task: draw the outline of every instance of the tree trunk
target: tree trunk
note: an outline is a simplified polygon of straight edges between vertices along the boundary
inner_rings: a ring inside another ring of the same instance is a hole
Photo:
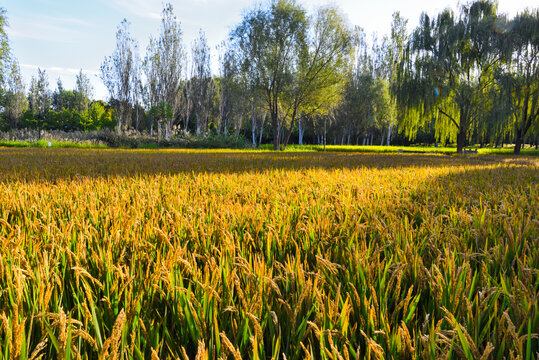
[[[463,149],[465,145],[466,133],[464,129],[464,128],[461,127],[457,135],[457,154],[461,154],[463,153]]]
[[[514,154],[519,155],[522,147],[523,142],[523,138],[522,133],[520,129],[517,130],[515,145],[514,150]]]
[[[327,129],[327,120],[325,116],[324,118],[324,132],[323,141],[323,145],[324,153],[326,150],[326,145]]]
[[[254,147],[258,146],[257,145],[256,138],[256,121],[254,107],[254,102],[252,102],[251,107],[251,118],[252,136],[252,142]]]
[[[382,131],[382,137],[380,146],[383,146],[384,144],[385,137],[385,133],[386,132]]]
[[[187,133],[188,129],[188,126],[190,114],[190,97],[187,92],[186,98],[187,97],[186,109],[185,116],[185,130]],[[188,88],[187,91],[189,91]]]
[[[392,128],[390,123],[388,127],[387,142],[387,146],[391,146],[390,145],[391,134]]]
[[[303,145],[303,140],[304,130],[302,120],[300,117],[298,124],[299,134],[298,143],[299,145]]]
[[[275,151],[279,150],[280,141],[279,126],[278,114],[276,111],[272,111],[271,113],[273,132],[273,150]]]
[[[263,134],[264,127],[266,119],[267,113],[266,111],[262,119],[261,128],[260,126],[259,140],[258,142],[259,146],[262,144]]]

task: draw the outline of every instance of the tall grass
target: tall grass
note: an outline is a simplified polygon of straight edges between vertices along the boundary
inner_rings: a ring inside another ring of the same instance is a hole
[[[0,358],[13,359],[46,358],[179,359],[248,358],[252,359],[455,358],[477,359],[536,358],[538,350],[539,239],[539,164],[535,158],[494,156],[458,157],[407,154],[289,153],[52,149],[0,149]]]

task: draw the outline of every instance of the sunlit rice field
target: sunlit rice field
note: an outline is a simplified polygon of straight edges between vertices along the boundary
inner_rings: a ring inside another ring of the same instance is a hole
[[[532,359],[539,357],[539,159],[535,157],[419,155],[415,154],[287,153],[217,151],[0,148],[0,359],[96,359],[307,359],[405,359],[409,358]]]

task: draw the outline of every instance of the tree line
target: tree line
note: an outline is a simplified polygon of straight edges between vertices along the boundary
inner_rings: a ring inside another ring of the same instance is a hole
[[[458,12],[447,9],[434,16],[422,13],[419,25],[411,32],[407,32],[407,20],[394,12],[390,35],[369,38],[361,28],[351,26],[338,8],[332,5],[322,6],[312,14],[294,0],[275,0],[267,4],[254,6],[232,30],[228,39],[212,52],[202,29],[189,48],[184,44],[181,26],[170,3],[163,6],[159,35],[151,37],[143,57],[126,19],[117,28],[115,50],[101,63],[100,76],[110,95],[108,103],[92,100],[93,92],[89,79],[82,71],[78,74],[75,89],[65,91],[59,79],[55,92],[50,91],[46,72],[39,69],[26,90],[17,61],[11,53],[6,33],[7,18],[5,10],[0,11],[0,125],[4,130],[23,127],[43,129],[81,130],[113,128],[120,134],[128,130],[166,139],[179,133],[205,134],[209,132],[247,137],[255,147],[264,142],[272,142],[275,150],[284,148],[290,143],[388,145],[393,141],[433,141],[456,143],[458,153],[468,144],[499,145],[514,143],[517,154],[524,143],[537,145],[539,141],[539,9],[521,11],[513,19],[497,12],[496,3],[480,0],[459,6]],[[211,56],[218,56],[218,74],[211,74]]]

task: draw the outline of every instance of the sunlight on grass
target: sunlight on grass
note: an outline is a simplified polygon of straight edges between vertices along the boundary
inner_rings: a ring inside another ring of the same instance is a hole
[[[210,358],[227,357],[304,359],[311,353],[327,358],[399,358],[496,357],[521,356],[537,350],[538,309],[539,225],[539,164],[535,158],[478,155],[467,157],[410,154],[292,153],[171,150],[49,149],[0,149],[0,358],[26,358],[36,350],[47,358],[84,354],[91,357],[143,358],[193,358],[202,351]]]

